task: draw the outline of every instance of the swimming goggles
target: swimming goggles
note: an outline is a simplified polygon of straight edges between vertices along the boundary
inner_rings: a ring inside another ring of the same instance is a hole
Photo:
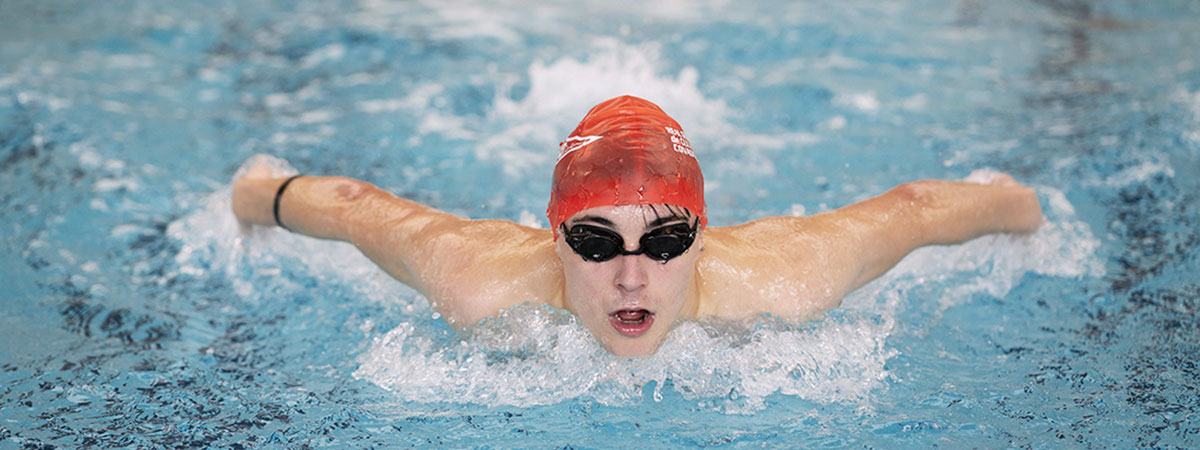
[[[685,253],[694,241],[699,219],[697,218],[695,224],[689,226],[685,223],[677,223],[653,229],[645,233],[639,240],[640,247],[632,251],[624,251],[624,242],[621,236],[612,230],[589,225],[576,225],[567,230],[565,223],[561,225],[566,243],[586,261],[601,262],[607,261],[619,255],[635,255],[644,254],[650,258],[664,263]]]

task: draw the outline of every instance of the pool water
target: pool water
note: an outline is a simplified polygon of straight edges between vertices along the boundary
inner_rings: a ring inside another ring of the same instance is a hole
[[[1182,1],[937,1],[609,2],[582,7],[571,2],[216,1],[12,1],[0,12],[0,296],[0,448],[155,447],[269,448],[462,447],[778,447],[957,448],[1200,447],[1200,230],[1200,4]],[[1033,236],[987,236],[959,246],[922,248],[818,321],[681,322],[656,356],[634,359],[611,357],[571,315],[550,308],[518,307],[464,332],[453,332],[420,295],[386,276],[349,246],[266,229],[240,230],[229,209],[229,182],[242,161],[258,152],[276,155],[304,173],[354,176],[443,210],[474,218],[502,218],[542,228],[557,144],[593,104],[623,93],[658,102],[687,131],[702,164],[712,225],[730,225],[768,215],[806,215],[837,208],[918,178],[982,180],[998,170],[1036,188],[1048,222]]]

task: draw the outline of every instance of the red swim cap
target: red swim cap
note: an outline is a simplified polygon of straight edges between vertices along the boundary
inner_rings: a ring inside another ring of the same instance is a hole
[[[680,126],[655,104],[634,96],[621,96],[601,103],[592,108],[569,137],[560,144],[560,156],[555,168],[547,214],[557,239],[559,225],[578,211],[600,206],[663,204],[684,207],[699,217],[701,227],[707,223],[703,193],[703,180],[698,162],[691,147]]]

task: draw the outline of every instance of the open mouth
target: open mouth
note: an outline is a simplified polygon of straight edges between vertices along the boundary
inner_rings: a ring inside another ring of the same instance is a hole
[[[654,314],[644,309],[628,309],[626,310],[620,310],[610,314],[610,322],[617,331],[626,336],[635,337],[642,335],[648,331],[654,320]]]

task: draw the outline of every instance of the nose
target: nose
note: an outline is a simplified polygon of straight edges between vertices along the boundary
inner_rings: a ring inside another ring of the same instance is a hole
[[[614,281],[616,286],[623,292],[634,292],[646,286],[648,279],[648,273],[643,263],[652,261],[641,255],[622,255],[617,257],[615,263],[620,265]]]

